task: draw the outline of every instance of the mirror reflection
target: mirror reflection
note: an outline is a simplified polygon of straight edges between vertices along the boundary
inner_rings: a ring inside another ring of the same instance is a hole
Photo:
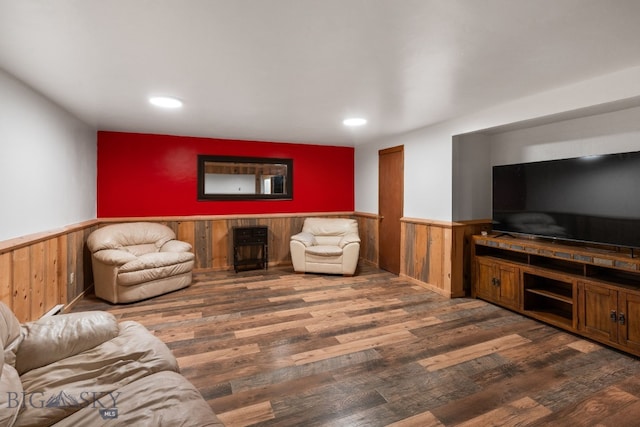
[[[238,200],[263,199],[292,199],[292,159],[251,158],[220,156],[198,156],[198,177],[199,199],[227,200],[232,199]]]

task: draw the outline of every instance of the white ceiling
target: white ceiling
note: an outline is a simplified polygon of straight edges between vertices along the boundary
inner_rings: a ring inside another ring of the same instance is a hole
[[[0,0],[0,66],[99,130],[107,130],[342,145],[355,145],[377,138],[409,131],[492,105],[640,64],[640,0]],[[148,95],[171,94],[185,101],[181,111],[160,111],[147,102]],[[370,122],[363,128],[347,129],[340,122],[347,116],[363,116]]]

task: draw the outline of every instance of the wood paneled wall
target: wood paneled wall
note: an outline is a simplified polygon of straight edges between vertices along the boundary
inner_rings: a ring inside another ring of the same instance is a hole
[[[289,246],[290,237],[301,230],[305,218],[311,216],[340,217],[352,217],[358,220],[362,239],[361,250],[361,260],[373,265],[377,264],[377,217],[373,215],[348,213],[287,214],[231,216],[186,217],[176,218],[129,218],[92,220],[57,230],[0,242],[0,300],[9,306],[22,322],[37,319],[58,304],[69,305],[91,287],[93,282],[90,253],[86,247],[86,241],[90,233],[101,226],[116,222],[151,221],[165,224],[174,230],[178,238],[192,244],[196,257],[195,268],[203,270],[225,270],[233,268],[232,227],[237,226],[264,225],[269,226],[269,265],[291,265]]]
[[[9,306],[22,322],[36,319],[58,304],[69,306],[92,286],[91,257],[86,247],[86,241],[90,233],[101,226],[116,222],[151,221],[165,224],[175,231],[179,239],[192,243],[196,257],[195,268],[201,270],[227,270],[232,268],[233,260],[231,233],[234,226],[265,225],[269,227],[269,262],[271,266],[291,264],[289,245],[290,237],[301,230],[305,218],[311,216],[336,217],[351,217],[358,221],[361,240],[360,258],[362,263],[377,266],[379,250],[378,216],[374,214],[346,212],[333,213],[283,214],[228,216],[96,219],[47,233],[0,242],[0,300]],[[402,218],[401,275],[446,296],[453,297],[463,296],[470,287],[469,237],[487,228],[489,222],[452,223]]]
[[[97,225],[97,221],[88,221],[56,231],[0,242],[0,300],[9,306],[22,322],[38,318],[58,304],[66,305],[81,295],[90,286],[92,273],[90,257],[85,245],[87,237]]]
[[[192,244],[196,258],[194,268],[204,270],[227,270],[233,268],[232,228],[236,226],[254,226],[258,225],[267,226],[269,230],[269,262],[270,266],[281,265],[291,265],[291,260],[289,246],[291,236],[301,231],[305,217],[350,217],[358,220],[362,239],[361,256],[366,262],[375,263],[376,243],[373,236],[369,236],[373,220],[365,216],[349,212],[349,213],[279,214],[259,215],[225,216],[189,217],[172,219],[162,218],[144,218],[143,220],[165,224],[174,230],[178,239]],[[140,221],[140,218],[117,218],[100,220],[103,225],[115,222],[127,222]]]
[[[455,222],[433,221],[411,218],[401,218],[401,268],[400,275],[443,295],[449,297],[460,297],[466,295],[470,287],[470,235],[479,233],[486,225],[486,221],[462,222]]]
[[[379,249],[378,251],[379,232],[378,228],[379,224],[379,215],[356,212],[354,215],[358,222],[359,232],[361,240],[360,253],[360,260],[377,267],[379,265],[378,260]]]

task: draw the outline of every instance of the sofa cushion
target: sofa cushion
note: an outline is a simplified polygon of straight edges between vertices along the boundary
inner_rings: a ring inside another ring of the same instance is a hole
[[[24,398],[22,384],[18,374],[14,367],[4,363],[0,371],[0,426],[11,426],[13,425],[22,405]]]
[[[92,427],[99,425],[172,427],[188,426],[209,427],[224,427],[199,392],[191,383],[179,374],[172,372],[159,372],[126,385],[113,394],[114,399],[110,396],[106,396],[100,402],[106,406],[111,403],[117,412],[111,411],[113,418],[105,421],[100,409],[106,409],[99,406],[87,406],[56,424],[55,427]]]
[[[20,322],[12,311],[4,303],[0,302],[0,345],[3,350],[3,362],[15,367],[15,353],[22,340],[21,327]]]
[[[54,362],[74,355],[97,346],[117,336],[119,332],[119,326],[114,316],[110,313],[98,311],[72,313],[42,318],[36,321],[27,323],[22,326],[22,331],[24,338],[20,345],[16,354],[16,368],[20,374],[35,368],[41,367]]]
[[[178,371],[178,364],[168,347],[141,325],[131,321],[120,322],[120,332],[118,336],[84,352],[39,368],[31,370],[21,376],[24,391],[33,402],[24,406],[16,421],[16,426],[47,426],[59,421],[85,406],[90,406],[96,399],[109,398],[108,393],[117,393],[119,388],[159,371]],[[51,402],[52,406],[46,408],[46,402]],[[137,399],[134,395],[129,399]]]

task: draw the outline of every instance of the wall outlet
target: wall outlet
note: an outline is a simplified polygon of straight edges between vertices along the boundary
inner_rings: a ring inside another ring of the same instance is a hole
[[[75,273],[73,272],[72,271],[69,275],[69,284],[73,284],[75,280]]]

